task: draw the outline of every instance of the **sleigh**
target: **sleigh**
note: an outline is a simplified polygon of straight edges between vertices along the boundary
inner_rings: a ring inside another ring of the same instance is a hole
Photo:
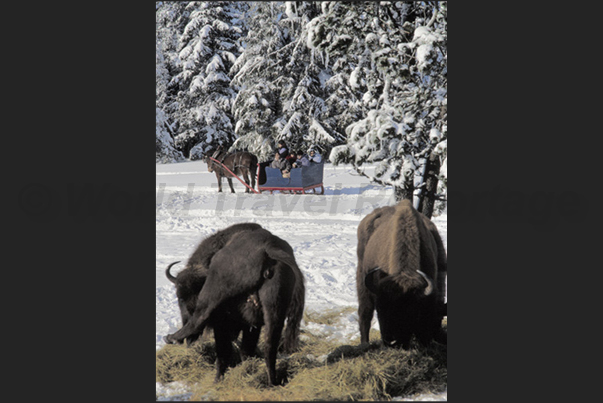
[[[270,191],[271,194],[277,190],[284,193],[296,193],[307,194],[311,189],[313,194],[324,194],[323,177],[324,162],[319,163],[312,163],[308,166],[304,166],[300,168],[292,168],[289,177],[283,177],[281,170],[267,166],[267,163],[259,164],[258,175],[258,188],[259,192]]]
[[[210,167],[210,160],[229,174],[224,176],[235,178],[254,193],[261,193],[265,191],[270,191],[271,195],[275,190],[285,193],[296,193],[307,194],[311,189],[313,194],[324,194],[323,178],[324,162],[318,163],[312,163],[308,166],[303,166],[299,168],[292,168],[288,176],[284,177],[281,170],[269,167],[269,162],[258,164],[257,175],[256,174],[258,190],[246,183],[227,166],[213,157],[208,156],[206,161]],[[229,178],[229,184],[234,193],[234,190]],[[218,176],[220,185],[220,176]],[[320,188],[320,192],[316,190]]]

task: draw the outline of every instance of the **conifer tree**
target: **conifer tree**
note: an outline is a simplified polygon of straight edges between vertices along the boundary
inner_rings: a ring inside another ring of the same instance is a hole
[[[279,131],[277,121],[282,109],[282,105],[279,95],[279,88],[275,83],[278,78],[282,76],[283,66],[286,62],[281,54],[286,46],[292,45],[288,40],[288,35],[278,26],[284,10],[282,2],[253,2],[248,13],[248,34],[242,41],[245,47],[244,51],[236,61],[230,71],[232,78],[232,86],[237,93],[232,109],[232,113],[236,122],[235,131],[237,138],[231,149],[244,149],[258,156],[259,161],[265,161],[272,158],[274,147]]]
[[[156,9],[156,162],[167,163],[182,160],[183,156],[175,147],[173,138],[174,130],[174,121],[170,117],[168,112],[171,101],[169,86],[171,79],[171,73],[174,69],[173,57],[179,34],[178,26],[183,24],[182,11],[184,7],[182,3],[174,3],[156,2]]]
[[[354,60],[348,63],[349,76],[344,70],[341,85],[349,83],[351,92],[355,92],[358,106],[364,116],[346,127],[347,143],[332,150],[330,158],[334,163],[345,162],[352,163],[356,170],[378,183],[393,186],[397,199],[413,199],[416,185],[425,187],[423,175],[426,171],[420,169],[436,146],[446,138],[446,9],[445,4],[429,2],[382,2],[370,4],[364,2],[362,11],[367,23],[360,24],[361,32],[353,36],[343,55],[334,52],[335,57],[346,58],[351,49]],[[362,167],[367,162],[378,163],[375,175],[367,175]],[[356,26],[349,18],[354,14],[346,9],[341,21],[349,20],[348,27]],[[331,45],[324,45],[325,51],[330,52]],[[341,14],[342,10],[328,9]],[[358,91],[364,94],[359,100]]]
[[[431,215],[438,197],[446,192],[447,178],[447,2],[309,2],[289,1],[285,2],[157,2],[157,64],[156,103],[158,118],[158,144],[166,144],[165,132],[175,139],[174,145],[189,159],[198,158],[219,144],[252,151],[263,161],[270,160],[276,140],[285,140],[293,150],[320,145],[325,157],[336,163],[349,163],[374,182],[393,187],[397,198],[412,198],[419,209]],[[376,164],[376,171],[370,175],[364,170],[367,163]]]
[[[283,105],[282,116],[278,119],[282,127],[277,137],[287,141],[291,149],[304,151],[311,147],[317,148],[324,154],[328,155],[332,146],[339,144],[344,140],[344,136],[340,135],[331,128],[325,120],[328,115],[325,99],[327,94],[324,84],[330,75],[324,64],[324,60],[316,56],[314,49],[307,44],[307,38],[309,29],[309,23],[322,12],[319,3],[303,2],[286,2],[285,6],[287,18],[282,21],[281,26],[288,27],[291,45],[287,51],[282,51],[283,55],[288,61],[284,67],[284,74],[275,81],[281,90],[280,95]]]
[[[170,133],[169,125],[166,120],[166,116],[160,108],[156,108],[156,163],[169,163],[183,160],[182,154],[175,148],[173,139]]]
[[[233,110],[237,124],[236,131],[238,138],[233,148],[245,148],[259,155],[261,160],[270,159],[275,141],[285,140],[292,150],[306,150],[311,146],[316,146],[327,155],[332,146],[342,143],[345,136],[335,131],[324,119],[329,115],[325,104],[326,92],[324,82],[330,77],[324,66],[324,61],[316,57],[312,48],[307,46],[308,23],[321,13],[320,3],[308,2],[273,2],[268,4],[256,3],[250,17],[250,30],[245,42],[247,47],[233,68],[233,84],[239,91]]]
[[[178,133],[175,138],[176,145],[189,159],[197,159],[218,146],[230,146],[234,140],[234,127],[231,114],[232,103],[236,95],[230,87],[230,79],[228,72],[238,56],[238,40],[243,32],[241,28],[233,24],[232,20],[239,11],[240,6],[232,2],[191,2],[186,6],[190,11],[190,16],[179,40],[179,57],[181,64],[181,71],[172,79],[172,83],[177,89],[174,115],[178,123]]]

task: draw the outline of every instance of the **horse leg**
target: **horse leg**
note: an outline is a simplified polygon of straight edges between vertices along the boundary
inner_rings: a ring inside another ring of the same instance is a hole
[[[232,179],[229,177],[227,177],[227,180],[231,190],[231,193],[235,193],[233,186]]]
[[[249,174],[251,181],[251,186],[254,190],[255,189],[256,179],[256,175],[255,177],[256,171],[256,169],[259,167],[250,166],[249,170]]]
[[[250,186],[250,182],[249,177],[250,175],[248,170],[246,169],[242,169],[241,172],[242,175],[245,183],[248,186]],[[245,193],[249,193],[250,191],[248,187],[246,187]]]
[[[216,174],[218,185],[218,192],[222,192],[221,177],[218,173],[217,171]]]

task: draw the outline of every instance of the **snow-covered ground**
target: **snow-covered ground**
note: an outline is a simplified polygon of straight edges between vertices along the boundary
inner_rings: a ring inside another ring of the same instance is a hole
[[[349,166],[325,164],[323,181],[325,188],[325,195],[293,195],[276,193],[246,194],[241,183],[234,179],[235,194],[231,194],[226,180],[222,181],[224,193],[218,193],[215,175],[208,172],[206,164],[201,161],[156,165],[156,350],[164,345],[163,336],[180,329],[180,318],[174,287],[165,277],[165,269],[169,263],[179,260],[183,262],[173,267],[172,272],[177,274],[202,239],[230,225],[241,222],[255,222],[288,242],[293,248],[296,260],[306,278],[306,309],[318,311],[332,308],[357,307],[355,286],[357,227],[361,219],[375,208],[394,204],[393,190],[369,183],[367,178],[359,175]],[[338,325],[331,326],[302,323],[302,327],[311,332],[345,344],[359,333],[356,312],[344,315]],[[189,395],[185,387],[176,383],[166,386],[156,383],[156,392],[159,397],[187,399]],[[432,218],[439,230],[445,245],[447,244],[447,214]],[[416,400],[447,400],[447,392],[438,395],[418,396]],[[375,318],[373,327],[379,329]]]

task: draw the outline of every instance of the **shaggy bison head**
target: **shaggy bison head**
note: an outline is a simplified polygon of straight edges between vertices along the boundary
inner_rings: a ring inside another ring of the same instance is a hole
[[[192,316],[195,309],[195,304],[196,298],[206,281],[207,273],[203,270],[198,270],[186,269],[181,271],[177,276],[173,276],[170,272],[170,268],[180,262],[179,261],[169,264],[166,270],[166,276],[176,287],[176,295],[183,325],[186,325]],[[187,338],[187,342],[190,344],[197,340],[199,335]]]
[[[389,275],[379,268],[375,268],[365,275],[365,285],[375,296],[375,307],[377,311],[382,340],[387,346],[408,348],[413,333],[417,335],[421,341],[426,341],[433,337],[432,330],[428,329],[426,325],[431,322],[430,317],[432,313],[433,299],[433,282],[421,270],[409,273],[403,272],[396,275]]]
[[[176,293],[181,314],[183,324],[187,323],[195,308],[195,299],[201,290],[206,280],[206,274],[199,271],[187,270],[183,270],[176,276],[171,275],[170,270],[171,267],[180,262],[178,261],[169,265],[166,271],[166,276],[176,287]]]
[[[213,257],[234,235],[240,232],[257,230],[262,228],[259,224],[251,223],[238,223],[219,231],[212,235],[202,240],[188,261],[185,268],[175,276],[170,273],[170,269],[180,261],[171,263],[167,268],[165,273],[168,280],[174,284],[176,288],[176,293],[180,310],[183,326],[187,324],[195,309],[195,304],[197,296],[203,287],[206,281],[208,273],[208,268]]]

